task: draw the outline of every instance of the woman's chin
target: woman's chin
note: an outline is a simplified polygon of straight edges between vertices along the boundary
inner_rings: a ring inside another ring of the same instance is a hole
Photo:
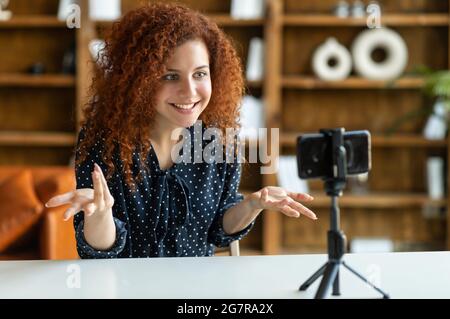
[[[198,119],[198,117],[190,117],[192,118],[188,118],[181,120],[177,121],[173,124],[176,124],[177,127],[182,127],[186,128],[190,127],[195,124],[195,123]]]

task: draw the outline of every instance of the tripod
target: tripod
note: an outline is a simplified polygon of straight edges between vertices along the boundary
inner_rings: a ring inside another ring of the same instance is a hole
[[[345,234],[339,229],[340,221],[340,213],[338,205],[338,197],[342,195],[342,192],[345,186],[347,170],[346,153],[343,141],[343,137],[344,129],[339,129],[321,130],[319,131],[331,139],[333,164],[331,173],[329,177],[324,178],[325,184],[325,188],[327,195],[331,197],[330,228],[327,235],[328,253],[328,261],[300,286],[299,290],[304,291],[316,280],[323,275],[321,282],[315,296],[316,299],[323,299],[333,283],[333,289],[332,294],[335,296],[340,296],[339,271],[340,264],[348,270],[377,291],[382,294],[385,299],[390,298],[387,294],[370,282],[364,277],[345,263],[342,259],[345,252],[346,240]]]

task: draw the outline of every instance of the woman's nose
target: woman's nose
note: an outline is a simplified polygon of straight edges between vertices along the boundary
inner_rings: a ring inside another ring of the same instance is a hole
[[[197,95],[196,92],[196,86],[194,82],[195,81],[188,80],[184,80],[181,85],[180,91],[180,95],[183,97],[188,97],[186,98],[194,97]]]

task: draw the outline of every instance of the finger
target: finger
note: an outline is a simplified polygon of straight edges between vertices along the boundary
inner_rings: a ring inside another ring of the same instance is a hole
[[[291,203],[290,202],[289,198],[285,198],[279,201],[275,202],[274,201],[274,205],[279,208],[281,209],[285,206],[287,206]]]
[[[273,205],[274,202],[268,198],[270,197],[268,196],[269,192],[267,188],[264,188],[262,191],[261,198],[264,205]]]
[[[97,170],[98,173],[99,171],[103,192],[103,199],[106,205],[109,207],[113,205],[113,198],[111,194],[110,195],[109,187],[108,187],[106,179],[100,167],[96,164],[93,164],[96,166]]]
[[[91,216],[95,213],[96,209],[96,205],[94,203],[90,203],[82,207],[82,209],[86,214],[87,216]]]
[[[80,208],[79,204],[74,204],[76,205],[73,205],[65,211],[64,216],[64,221],[66,221],[68,220],[80,210]]]
[[[100,180],[100,174],[97,170],[96,168],[92,173],[93,182],[94,186],[94,202],[98,209],[102,210],[104,205],[103,194],[103,189],[102,184]]]
[[[74,192],[72,191],[66,193],[52,197],[45,205],[47,207],[55,207],[66,204],[70,203],[74,196]]]
[[[288,196],[289,196],[295,200],[300,201],[311,201],[315,198],[314,197],[308,194],[304,193],[302,193],[288,192]]]
[[[262,200],[265,202],[269,201],[268,200],[268,189],[266,188],[264,188],[262,192]]]
[[[291,206],[286,205],[282,207],[281,211],[286,215],[290,217],[296,217],[296,218],[300,217],[300,213],[290,207]]]
[[[314,220],[318,219],[317,218],[317,217],[314,212],[313,212],[306,207],[297,202],[292,200],[289,204],[290,207],[302,214]]]

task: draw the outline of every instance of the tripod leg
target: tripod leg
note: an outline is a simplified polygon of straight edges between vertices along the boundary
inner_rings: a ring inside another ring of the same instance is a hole
[[[328,289],[334,281],[338,272],[340,264],[336,262],[329,262],[327,265],[321,282],[315,297],[315,299],[322,299],[324,298],[326,294]]]
[[[327,263],[326,263],[309,278],[300,286],[299,290],[302,291],[306,290],[316,279],[322,275],[325,270]]]
[[[355,270],[353,269],[344,262],[341,263],[350,271],[366,283],[377,291],[382,294],[384,299],[388,299],[390,298],[388,294],[384,292],[379,288],[377,287],[360,274]]]
[[[340,296],[339,281],[339,275],[340,271],[338,269],[333,285],[333,290],[332,294],[335,296]]]

